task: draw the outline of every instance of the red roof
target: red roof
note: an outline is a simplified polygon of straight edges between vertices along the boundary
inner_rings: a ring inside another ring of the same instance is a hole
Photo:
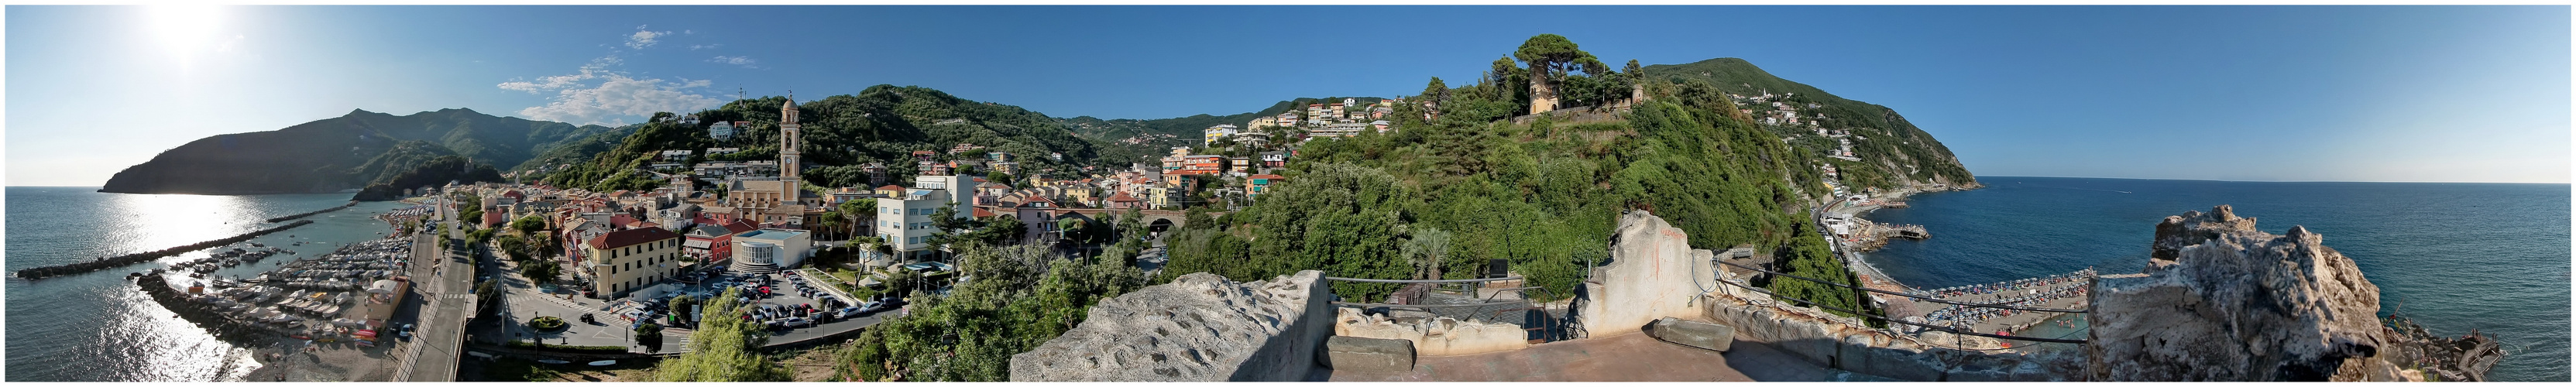
[[[728,234],[738,233],[755,230],[759,228],[757,224],[745,219],[735,219],[731,222],[723,225],[724,228],[730,231]]]
[[[1131,196],[1124,192],[1120,192],[1109,198],[1110,201],[1117,202],[1128,202],[1143,201]]]
[[[890,184],[888,185],[876,188],[876,190],[893,190],[900,191],[905,189],[904,187],[897,185]]]
[[[1257,175],[1252,175],[1247,178],[1254,179],[1284,179],[1284,177],[1282,176],[1270,174],[1261,174]]]
[[[988,217],[992,217],[996,216],[996,214],[986,209],[980,207],[976,207],[973,213],[973,217],[980,218]]]
[[[598,249],[609,249],[626,247],[644,243],[680,238],[683,236],[673,232],[656,227],[640,228],[610,232],[593,238],[586,242],[586,246]]]
[[[612,217],[609,222],[613,227],[623,228],[637,221],[628,215],[624,214],[619,214]]]

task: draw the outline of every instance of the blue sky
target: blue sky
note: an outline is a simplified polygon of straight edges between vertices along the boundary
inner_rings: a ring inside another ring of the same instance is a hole
[[[1741,56],[1777,75],[1850,98],[1890,106],[1944,142],[1978,175],[2250,180],[2565,182],[2569,181],[2570,29],[2568,7],[1742,7],[1738,6],[1524,7],[1292,7],[1132,6],[1068,7],[702,6],[12,7],[6,7],[7,185],[92,185],[163,150],[212,134],[270,130],[362,109],[399,114],[461,106],[490,114],[581,123],[630,124],[653,112],[711,108],[741,93],[806,97],[853,93],[875,84],[917,85],[1063,117],[1152,118],[1248,112],[1291,97],[1411,94],[1434,75],[1460,85],[1534,33],[1564,34],[1606,61],[1669,64]]]

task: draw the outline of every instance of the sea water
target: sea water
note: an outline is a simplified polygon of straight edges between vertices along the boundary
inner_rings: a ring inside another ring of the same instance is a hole
[[[2091,267],[2104,274],[2139,273],[2147,260],[2155,225],[2165,217],[2227,204],[2240,216],[2256,218],[2261,231],[2280,234],[2297,225],[2322,235],[2324,244],[2352,258],[2381,292],[2382,314],[2401,313],[2439,335],[2456,336],[2475,331],[2498,336],[2509,353],[2489,374],[2491,381],[2569,381],[2570,307],[2570,186],[2566,184],[2518,184],[2255,182],[2022,177],[1979,177],[1984,189],[1916,195],[1908,208],[1878,210],[1864,217],[1880,222],[1924,225],[1933,237],[1919,241],[1897,240],[1863,258],[1894,279],[1916,288],[1937,288],[2064,273]]]
[[[233,381],[259,365],[247,349],[221,341],[149,299],[124,275],[202,258],[219,249],[209,249],[115,269],[35,280],[6,278],[7,381]],[[6,187],[6,267],[9,271],[161,249],[232,236],[291,223],[265,223],[264,219],[319,210],[347,203],[350,194],[235,195],[153,195],[98,193],[94,187]],[[276,263],[317,256],[347,244],[379,238],[390,229],[371,216],[408,205],[396,202],[367,202],[354,207],[303,218],[314,223],[250,240],[296,252],[216,272],[226,276],[244,276],[276,267]]]

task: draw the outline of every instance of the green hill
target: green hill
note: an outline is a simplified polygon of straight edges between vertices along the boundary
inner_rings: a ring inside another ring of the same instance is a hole
[[[934,89],[910,86],[877,85],[853,95],[837,95],[797,103],[804,140],[805,180],[821,187],[853,186],[866,183],[861,165],[882,161],[897,177],[917,174],[910,152],[925,150],[939,152],[941,160],[983,157],[988,151],[1009,153],[1025,172],[1070,172],[1083,167],[1124,166],[1138,155],[1122,154],[1075,135],[1062,120],[1015,106],[962,99]],[[611,190],[646,188],[659,185],[639,172],[660,150],[701,150],[708,147],[737,147],[741,152],[711,160],[764,160],[776,158],[779,114],[786,97],[772,96],[734,101],[720,107],[695,113],[701,121],[693,125],[666,120],[644,124],[610,148],[583,142],[567,144],[587,150],[550,150],[547,156],[592,154],[587,160],[566,169],[549,173],[546,181],[561,186]],[[749,122],[727,141],[708,137],[706,127],[720,121]],[[961,154],[948,153],[953,144],[972,143],[986,148]]]
[[[1940,142],[1887,107],[1843,98],[1808,85],[1779,78],[1742,59],[1734,58],[1717,58],[1688,64],[1644,66],[1646,79],[1680,84],[1702,82],[1724,93],[1746,96],[1768,93],[1786,96],[1772,99],[1806,113],[1821,113],[1820,128],[1847,129],[1853,134],[1866,139],[1853,141],[1853,153],[1861,162],[1825,159],[1819,161],[1836,164],[1842,171],[1846,182],[1858,187],[1892,189],[1912,184],[1935,183],[1976,188],[1975,179]],[[1835,142],[1800,127],[1771,127],[1775,134],[1792,137],[1791,141],[1809,153],[1819,154],[1836,146]],[[1772,110],[1768,104],[1747,104],[1738,108],[1760,111]]]
[[[404,156],[410,163],[396,163],[376,158],[397,149],[402,142],[418,141],[480,165],[518,165],[544,149],[560,148],[566,140],[578,138],[610,128],[485,115],[466,109],[445,109],[402,116],[356,110],[341,117],[314,121],[272,131],[216,135],[184,144],[117,173],[102,187],[101,192],[138,193],[247,194],[327,192],[358,188],[424,160],[416,154]],[[415,146],[402,152],[429,152],[428,148]]]

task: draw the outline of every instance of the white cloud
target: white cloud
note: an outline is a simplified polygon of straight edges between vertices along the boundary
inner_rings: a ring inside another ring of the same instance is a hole
[[[544,91],[557,90],[584,85],[586,81],[600,78],[608,73],[607,68],[624,63],[616,54],[595,59],[581,67],[576,74],[541,77],[533,81],[515,80],[498,84],[503,89],[533,93]]]
[[[695,44],[688,46],[688,49],[693,50],[707,49],[714,48],[721,46],[721,44]]]
[[[639,25],[636,32],[628,36],[626,43],[627,47],[635,49],[641,49],[652,46],[658,42],[657,38],[671,34],[669,31],[648,31],[644,25]]]
[[[622,125],[630,118],[640,118],[658,112],[691,112],[719,106],[722,101],[710,96],[692,93],[692,89],[707,88],[713,84],[712,80],[679,78],[675,81],[658,78],[639,78],[618,69],[625,63],[620,50],[611,47],[609,54],[592,60],[578,68],[575,73],[529,79],[515,79],[495,85],[502,89],[542,95],[551,92],[545,104],[522,109],[517,114],[523,118],[583,124]],[[667,31],[651,31],[639,25],[636,32],[628,37],[624,43],[628,48],[641,49],[658,43],[657,38],[672,34]],[[737,57],[741,65],[750,66],[755,61]]]
[[[744,56],[717,56],[707,61],[709,62],[725,64],[742,66],[746,68],[759,69],[758,61]]]
[[[691,93],[689,89],[709,87],[712,81],[682,79],[676,83],[659,79],[636,79],[615,72],[597,76],[604,81],[595,86],[561,88],[547,105],[525,108],[518,113],[522,116],[532,119],[586,124],[617,125],[625,123],[623,118],[629,116],[648,116],[656,112],[688,112],[716,107],[723,102],[715,98]]]

